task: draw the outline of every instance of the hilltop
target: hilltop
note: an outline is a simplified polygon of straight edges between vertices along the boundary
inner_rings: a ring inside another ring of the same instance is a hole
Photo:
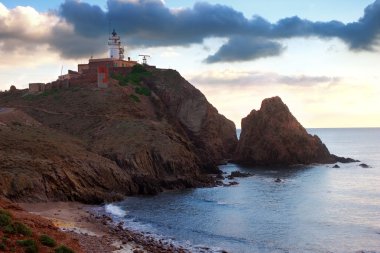
[[[203,94],[189,83],[177,71],[148,68],[137,65],[132,68],[121,68],[113,73],[107,89],[98,88],[93,80],[78,79],[73,85],[51,89],[32,94],[27,90],[14,90],[0,94],[0,108],[15,108],[0,114],[0,168],[1,178],[0,183],[1,195],[14,200],[38,201],[49,200],[78,200],[84,202],[99,202],[118,199],[125,195],[154,193],[167,189],[212,185],[214,180],[206,174],[218,172],[217,165],[230,157],[237,144],[235,125],[219,113],[207,100]]]

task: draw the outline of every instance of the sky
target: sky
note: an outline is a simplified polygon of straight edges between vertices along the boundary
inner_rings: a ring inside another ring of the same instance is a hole
[[[241,119],[254,109],[259,110],[262,99],[279,95],[304,127],[380,127],[380,76],[379,65],[380,47],[380,0],[287,0],[248,1],[218,0],[199,1],[187,0],[91,0],[84,1],[66,0],[33,1],[29,0],[0,0],[0,90],[8,90],[11,84],[19,88],[27,88],[29,82],[47,82],[55,80],[60,73],[70,69],[77,70],[77,63],[87,63],[90,57],[103,58],[107,56],[107,40],[110,29],[115,28],[126,47],[127,56],[140,61],[139,54],[150,54],[149,64],[162,68],[176,69],[197,88],[202,91],[219,112],[235,122],[239,129]]]

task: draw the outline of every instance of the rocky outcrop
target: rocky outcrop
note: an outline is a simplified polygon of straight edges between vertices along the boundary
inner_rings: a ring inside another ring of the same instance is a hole
[[[137,187],[133,183],[131,177],[113,162],[92,152],[87,151],[81,141],[53,130],[43,127],[36,127],[19,124],[0,126],[0,195],[13,200],[22,201],[73,200],[91,203],[97,203],[107,200],[121,199],[124,195],[137,192]]]
[[[319,163],[335,163],[339,159],[343,159],[330,154],[327,148],[321,141],[318,136],[308,134],[304,127],[299,123],[279,97],[274,97],[263,100],[259,111],[254,110],[246,117],[242,121],[242,129],[238,146],[234,158],[236,162],[244,164],[259,165],[289,165]]]
[[[202,93],[183,78],[177,71],[171,70],[156,70],[153,77],[148,84],[158,95],[172,117],[177,119],[196,148],[198,154],[204,162],[211,159],[211,163],[219,163],[225,159],[231,157],[237,145],[236,127],[233,122],[218,113],[217,109],[210,104]]]
[[[97,202],[116,199],[129,194],[150,194],[169,189],[211,185],[214,180],[205,174],[217,171],[217,164],[229,157],[237,144],[236,131],[234,124],[218,113],[214,107],[208,103],[204,95],[185,80],[176,71],[154,69],[138,82],[119,85],[115,79],[109,88],[100,90],[87,85],[58,89],[52,89],[40,94],[29,94],[25,91],[19,90],[14,93],[0,93],[0,106],[17,108],[26,118],[20,122],[11,123],[16,119],[21,117],[12,118],[2,125],[0,144],[1,151],[0,164],[0,195],[19,200],[78,200],[84,202]],[[143,90],[144,94],[137,93],[136,90]]]

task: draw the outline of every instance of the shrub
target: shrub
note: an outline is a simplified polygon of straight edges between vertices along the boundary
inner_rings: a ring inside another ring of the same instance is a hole
[[[5,251],[6,250],[6,246],[3,242],[1,243],[0,244],[0,249],[1,251]]]
[[[17,234],[15,233],[21,234],[26,236],[30,236],[32,235],[32,231],[29,227],[22,223],[18,222],[14,222],[13,224],[9,224],[4,227],[3,230],[5,233],[12,234]]]
[[[38,253],[38,250],[37,245],[35,241],[31,239],[26,239],[28,240],[18,240],[17,243],[19,245],[25,247],[25,253]]]
[[[4,233],[11,234],[15,234],[16,232],[15,228],[14,228],[13,224],[10,224],[6,225],[3,229]]]
[[[8,242],[8,239],[5,235],[3,238],[2,236],[2,241],[1,242],[5,244]]]
[[[140,100],[136,95],[132,94],[131,93],[130,98],[135,102],[140,102]]]
[[[6,211],[2,209],[0,209],[0,227],[3,227],[9,225],[12,221],[11,217],[9,213],[9,212]]]
[[[148,73],[148,72],[143,65],[137,64],[133,66],[132,69],[131,73],[135,73],[135,74],[137,73],[141,73],[139,74],[144,73]]]
[[[15,222],[13,225],[14,228],[17,233],[27,236],[31,236],[32,235],[32,231],[28,226],[24,224],[19,222]]]
[[[39,239],[40,239],[41,244],[49,247],[55,247],[56,245],[56,244],[55,240],[47,235],[41,235]]]
[[[57,253],[75,253],[73,250],[63,245],[62,245],[58,247],[57,247],[54,252]]]
[[[150,96],[151,94],[151,90],[150,92],[149,88],[145,87],[136,87],[135,90],[136,93],[141,95]]]

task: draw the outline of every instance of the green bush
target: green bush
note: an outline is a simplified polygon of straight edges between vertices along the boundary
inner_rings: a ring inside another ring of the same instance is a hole
[[[118,73],[111,73],[110,77],[118,81],[119,81],[119,85],[123,86],[127,86],[130,82],[131,83],[135,85],[139,85],[143,77],[146,77],[151,75],[151,73],[146,70],[142,65],[136,64],[138,65],[133,66],[131,71],[129,74],[125,75]]]
[[[4,233],[11,234],[15,234],[16,232],[15,228],[14,228],[13,224],[10,224],[6,225],[3,229]]]
[[[133,66],[132,69],[131,73],[137,74],[137,73],[141,74],[144,73],[148,73],[148,72],[143,65],[137,64]]]
[[[149,97],[151,94],[150,89],[146,87],[136,87],[135,90],[136,93],[142,95]]]
[[[13,224],[9,224],[4,227],[3,230],[5,233],[12,234],[17,234],[15,233],[21,234],[26,236],[30,236],[32,235],[32,231],[29,227],[22,223],[18,222],[14,222]]]
[[[5,210],[0,208],[0,214],[3,214],[7,216],[11,217],[11,215],[9,211]]]
[[[32,231],[28,226],[24,224],[19,222],[15,222],[13,225],[14,228],[17,233],[27,236],[31,236],[32,235]]]
[[[50,247],[55,247],[56,245],[56,244],[55,240],[47,235],[41,235],[39,239],[42,245],[44,245]]]
[[[73,250],[63,245],[62,245],[58,247],[57,247],[54,252],[57,253],[75,253]]]
[[[140,101],[139,97],[135,96],[137,95],[131,94],[130,97],[134,102],[140,102]]]
[[[0,244],[0,249],[1,251],[5,251],[6,250],[6,246],[3,242],[1,243]]]
[[[7,243],[9,239],[5,236],[3,236],[1,242],[5,244]]]
[[[9,225],[12,221],[10,213],[2,209],[0,209],[0,227],[3,227]]]
[[[31,239],[26,239],[28,240],[19,240],[18,239],[17,244],[24,247],[25,249],[24,253],[38,253],[38,249],[37,245],[35,241]]]

